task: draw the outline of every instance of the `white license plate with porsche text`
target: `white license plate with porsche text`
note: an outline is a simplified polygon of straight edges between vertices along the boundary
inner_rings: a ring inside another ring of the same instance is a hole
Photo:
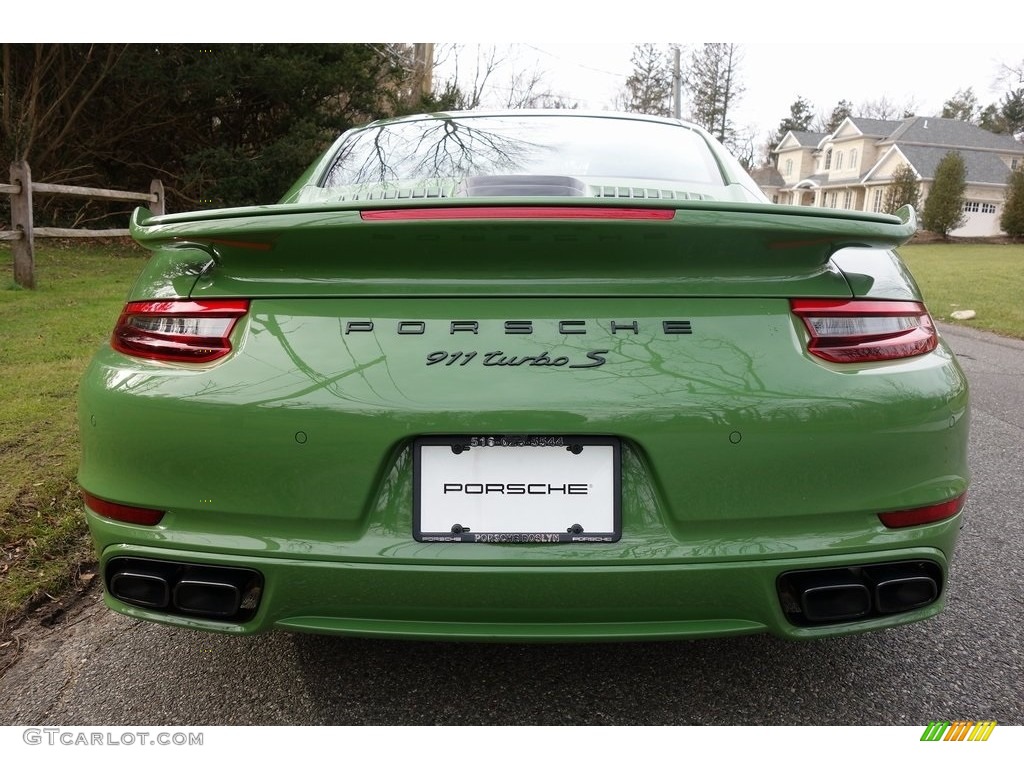
[[[422,438],[414,444],[414,538],[424,542],[480,543],[598,543],[618,541],[621,533],[620,508],[620,446],[616,438],[527,436],[506,436]]]

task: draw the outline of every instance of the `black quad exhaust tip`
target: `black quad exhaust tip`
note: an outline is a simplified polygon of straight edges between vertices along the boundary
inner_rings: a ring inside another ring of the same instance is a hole
[[[866,586],[860,583],[840,583],[809,587],[800,594],[802,609],[807,620],[813,622],[829,622],[853,620],[867,616],[871,610],[871,596]]]
[[[119,599],[130,604],[151,608],[164,609],[169,605],[170,589],[165,578],[158,574],[136,570],[126,570],[115,573],[110,580],[110,593]]]
[[[874,599],[877,610],[883,614],[896,613],[924,606],[934,601],[938,596],[938,586],[933,577],[926,574],[909,572],[904,568],[896,567],[891,568],[882,566],[869,570],[868,576],[874,587]]]
[[[781,603],[789,621],[800,626],[807,626],[854,621],[910,611],[924,607],[936,601],[941,594],[942,574],[938,565],[928,560],[879,564],[868,564],[850,567],[787,572],[780,576],[777,583]]]
[[[235,622],[246,622],[254,616],[258,608],[263,588],[263,576],[254,569],[200,565],[188,563],[138,558],[115,558],[107,563],[105,573],[108,592],[117,599],[129,604],[173,614]]]
[[[238,612],[242,599],[242,594],[238,587],[228,583],[190,579],[186,579],[178,582],[174,589],[173,600],[175,608],[187,613],[213,616],[230,617]]]

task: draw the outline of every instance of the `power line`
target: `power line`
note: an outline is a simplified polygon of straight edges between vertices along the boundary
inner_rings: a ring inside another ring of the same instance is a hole
[[[522,45],[552,58],[577,67],[619,78],[624,78],[628,76],[622,73],[614,72],[580,63],[576,61],[569,60],[563,57],[527,43],[523,43]]]

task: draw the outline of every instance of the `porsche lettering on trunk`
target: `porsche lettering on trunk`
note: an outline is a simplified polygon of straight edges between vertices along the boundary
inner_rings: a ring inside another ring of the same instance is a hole
[[[641,329],[639,320],[621,321],[611,320],[606,322],[589,324],[584,320],[561,320],[553,324],[557,326],[557,333],[565,335],[582,335],[604,331],[613,335],[624,333],[639,334]],[[691,320],[662,320],[655,323],[662,333],[668,335],[687,335],[693,333]],[[439,323],[451,335],[462,333],[478,334],[481,326],[480,320],[453,320]],[[535,321],[528,320],[516,321],[509,320],[499,323],[504,335],[532,335],[534,331]],[[428,322],[420,320],[399,320],[394,331],[400,335],[422,335],[427,332]],[[360,320],[344,322],[345,334],[373,332],[377,327],[374,320]]]

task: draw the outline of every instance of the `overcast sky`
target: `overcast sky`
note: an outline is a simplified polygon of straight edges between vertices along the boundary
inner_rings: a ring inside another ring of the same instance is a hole
[[[805,44],[792,51],[778,44],[740,43],[739,83],[744,90],[736,106],[735,125],[740,130],[751,128],[758,139],[776,128],[799,95],[810,101],[816,112],[829,111],[843,98],[857,106],[883,97],[899,107],[912,106],[919,115],[939,115],[943,103],[959,89],[972,88],[983,106],[1000,99],[1006,88],[996,82],[1003,64],[1019,65],[1024,59],[1024,44],[991,43],[957,44],[852,45],[847,43]],[[543,73],[546,87],[579,103],[581,108],[600,110],[614,108],[615,97],[631,70],[632,43],[577,44],[532,42],[509,44],[481,44],[466,42],[456,48],[440,46],[441,64],[436,75],[439,82],[453,75],[456,55],[461,78],[471,77],[478,49],[495,50],[506,59],[506,65],[492,77],[494,88],[489,94],[489,104],[502,105],[513,70],[519,69]],[[683,43],[682,67],[687,66],[687,44]]]
[[[547,87],[595,110],[610,108],[629,71],[633,45],[644,41],[693,47],[707,40],[737,42],[744,48],[739,78],[745,90],[737,107],[736,126],[762,136],[775,129],[798,95],[808,99],[817,111],[830,110],[841,98],[858,104],[883,97],[899,105],[913,104],[919,114],[935,114],[956,90],[972,86],[982,106],[998,99],[1003,90],[995,85],[1000,65],[1024,63],[1024,0],[997,0],[941,6],[937,0],[899,0],[887,3],[767,3],[762,0],[690,1],[509,0],[502,2],[475,0],[391,0],[325,3],[318,0],[294,0],[263,8],[202,0],[175,0],[173,4],[149,5],[127,0],[94,0],[54,12],[49,4],[20,2],[5,10],[3,39],[14,41],[97,41],[256,42],[458,41],[472,50],[478,44],[514,47],[518,67],[543,71]],[[508,72],[494,82],[507,87]]]

